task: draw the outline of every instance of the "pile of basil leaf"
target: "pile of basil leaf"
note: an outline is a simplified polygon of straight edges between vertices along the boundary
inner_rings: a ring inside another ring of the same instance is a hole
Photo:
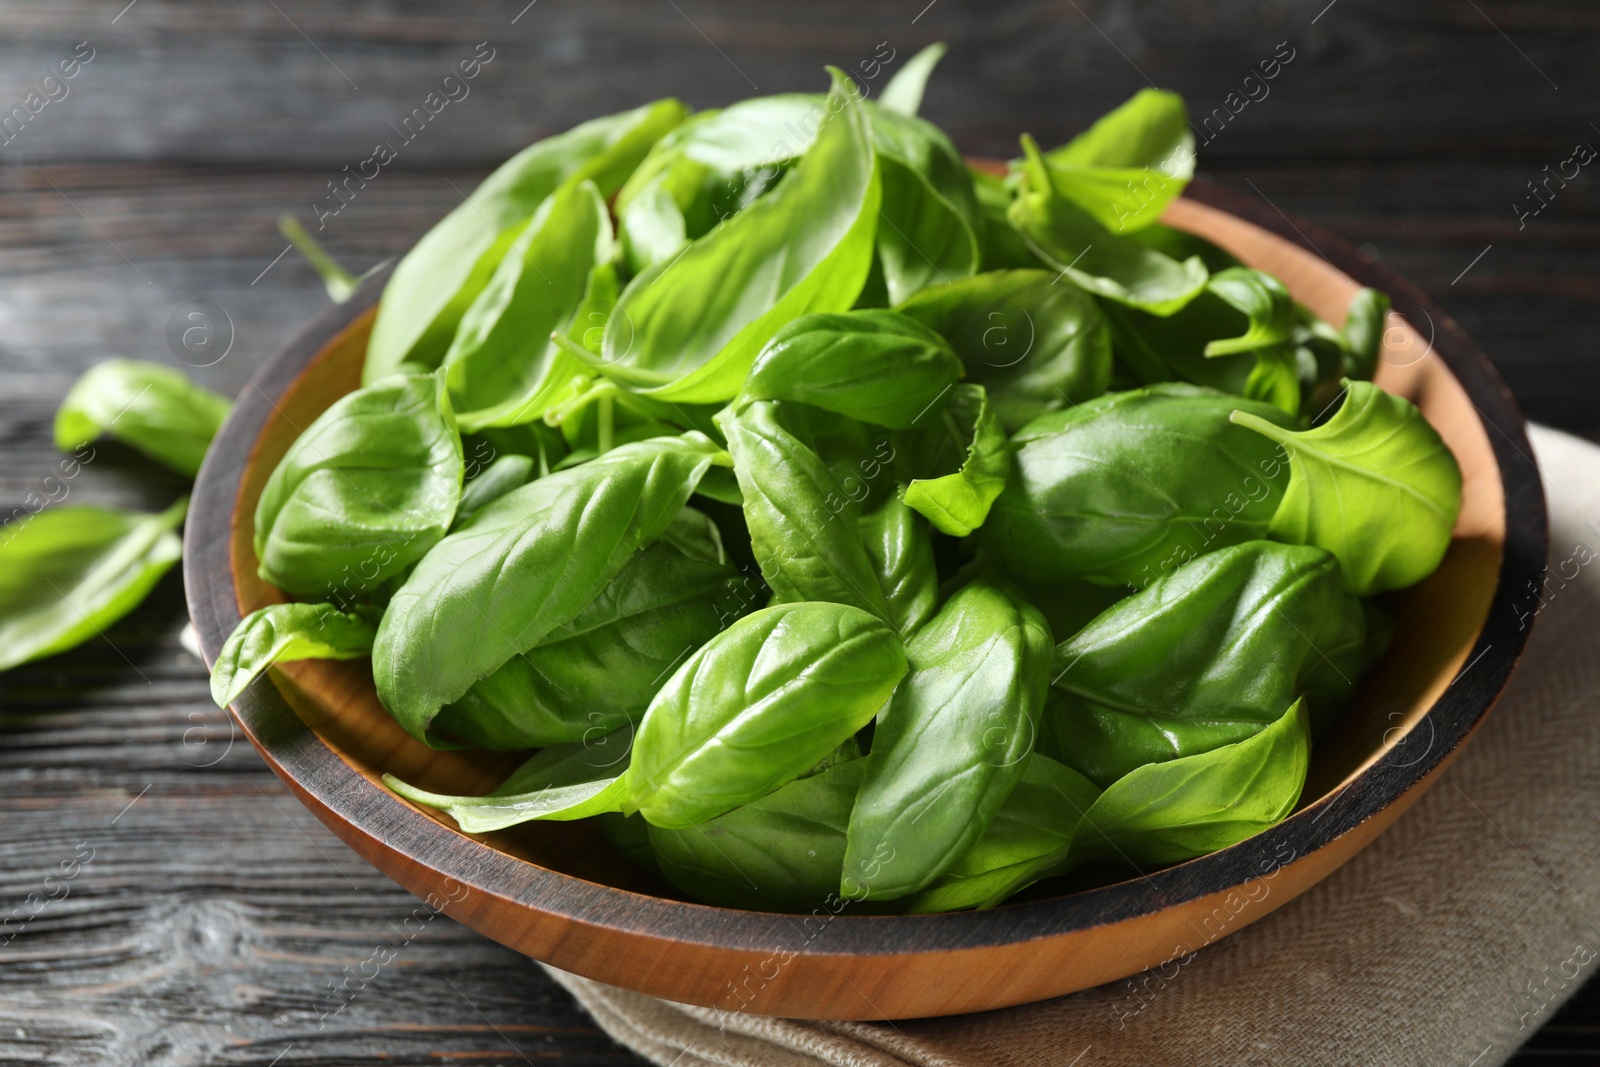
[[[1449,547],[1462,481],[1450,452],[1413,405],[1370,384],[1389,307],[1382,293],[1356,291],[1340,327],[1297,305],[1281,281],[1157,220],[1194,172],[1193,138],[1179,97],[1144,90],[1066,145],[1044,152],[1029,138],[1004,176],[973,169],[917,109],[939,48],[913,61],[872,101],[837,70],[828,93],[769,96],[694,114],[672,99],[594,121],[531,146],[505,164],[400,260],[383,294],[360,387],[308,426],[270,476],[253,516],[260,575],[293,598],[244,618],[214,665],[213,696],[225,705],[278,660],[370,657],[377,696],[407,732],[429,745],[532,753],[490,796],[442,796],[387,778],[398,795],[446,811],[470,834],[537,820],[592,819],[622,853],[695,898],[722,906],[796,911],[843,899],[869,910],[923,912],[991,906],[1032,883],[1092,864],[1156,868],[1235,844],[1284,818],[1299,802],[1311,749],[1384,649],[1390,625],[1371,598],[1426,578]]]

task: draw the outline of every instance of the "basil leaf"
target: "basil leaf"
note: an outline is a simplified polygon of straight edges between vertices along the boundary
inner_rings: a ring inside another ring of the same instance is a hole
[[[1006,179],[970,168],[968,172],[972,182],[978,210],[978,233],[980,249],[980,271],[986,273],[1007,269],[1035,269],[1047,266],[1010,222],[1009,210],[1016,197],[1016,191]]]
[[[1308,719],[1303,703],[1297,701],[1276,721],[1248,739],[1185,758],[1142,766],[1110,785],[1085,814],[1072,845],[1070,863],[1098,860],[1152,867],[1177,863],[1233,845],[1278,823],[1294,809],[1302,791],[1309,761]]]
[[[934,69],[947,52],[947,46],[942,42],[936,42],[925,47],[910,59],[891,78],[884,88],[879,100],[879,107],[908,116],[916,116],[922,102],[926,84]]]
[[[991,409],[983,386],[965,384],[954,388],[942,417],[948,441],[960,450],[960,467],[953,473],[935,477],[918,477],[909,483],[902,494],[904,502],[927,518],[937,530],[960,538],[971,534],[983,524],[993,503],[1005,487],[1011,462],[1004,431],[996,414]]]
[[[798,603],[768,607],[743,618],[701,647],[666,683],[651,704],[638,731],[629,770],[630,805],[655,826],[684,829],[760,798],[816,765],[875,716],[906,671],[906,656],[899,640],[882,620],[859,609],[840,604]]]
[[[211,441],[231,408],[228,399],[194,384],[178,370],[152,363],[113,358],[96,365],[80,377],[70,389],[55,417],[54,432],[56,448],[70,452],[107,433],[183,474],[195,476]]]
[[[1341,333],[1347,347],[1347,355],[1344,366],[1344,376],[1354,379],[1370,380],[1375,372],[1382,347],[1390,304],[1389,296],[1377,290],[1363,287],[1349,302],[1345,322]]]
[[[1095,300],[1074,286],[1056,283],[1050,272],[1035,270],[992,271],[924,290],[896,309],[946,337],[964,363],[969,381],[985,386],[989,400],[1004,427],[1012,432],[1035,417],[1103,394],[1109,386],[1112,366],[1111,334]]]
[[[903,638],[908,638],[933,616],[938,607],[939,585],[931,541],[925,522],[899,498],[891,495],[879,508],[862,516],[857,529],[888,609],[887,619]]]
[[[687,224],[683,213],[663,176],[626,202],[626,206],[618,209],[618,234],[629,269],[635,274],[656,264],[669,260],[688,242]]]
[[[971,179],[961,155],[941,130],[923,120],[879,107],[868,108],[880,162],[882,189],[877,244],[889,302],[896,305],[929,285],[947,283],[973,274],[979,267],[981,252],[977,236],[979,213]]]
[[[1044,155],[1052,186],[1109,230],[1120,234],[1138,230],[1155,222],[1170,202],[1180,195],[1194,173],[1195,149],[1184,100],[1177,93],[1145,88],[1068,143]]]
[[[534,457],[518,454],[507,454],[499,457],[473,479],[465,483],[451,527],[456,530],[481,509],[511,491],[527,483],[537,475]]]
[[[694,827],[672,829],[649,825],[650,848],[663,875],[676,886],[700,900],[717,906],[782,911],[805,911],[837,899],[846,843],[846,828],[865,767],[865,760],[855,759],[835,764],[821,773],[795,780],[756,800]]]
[[[447,811],[464,833],[486,833],[531,821],[569,821],[617,811],[626,794],[627,730],[605,736],[594,734],[595,740],[544,749],[520,766],[500,787],[486,796],[457,796],[437,794],[412,786],[388,774],[382,780],[397,794],[413,802]]]
[[[1287,289],[1281,282],[1266,273],[1249,268],[1237,267],[1214,273],[1207,282],[1207,290],[1247,318],[1246,330],[1237,336],[1210,340],[1205,344],[1204,355],[1211,357],[1246,352],[1282,344],[1291,338],[1294,324],[1294,302]]]
[[[1107,299],[1159,315],[1168,315],[1182,308],[1204,288],[1209,274],[1198,256],[1179,262],[1140,242],[1113,232],[1054,186],[1054,175],[1030,137],[1023,137],[1027,158],[1021,170],[1022,190],[1007,211],[1010,220],[1036,255],[1083,289]]]
[[[422,559],[390,600],[373,648],[374,678],[381,702],[413,736],[426,740],[428,727],[440,708],[461,698],[476,683],[577,616],[608,584],[641,547],[656,540],[674,519],[719,451],[700,433],[624,445],[588,463],[546,476],[510,493],[478,512],[463,528],[439,541]]]
[[[920,891],[953,865],[979,839],[1020,777],[1037,735],[1038,719],[1049,683],[1053,639],[1042,613],[981,580],[961,588],[905,647],[911,670],[877,721],[866,776],[850,820],[842,894],[849,898],[892,899]],[[856,873],[874,857],[889,856],[877,878],[866,878]]]
[[[369,591],[422,557],[448,530],[459,500],[464,466],[460,440],[443,383],[436,374],[391,377],[344,396],[324,412],[296,439],[266,482],[255,511],[254,545],[261,577],[294,596],[344,601],[347,592]]]
[[[693,558],[664,539],[636,554],[588,606],[539,644],[508,660],[439,713],[430,726],[435,734],[493,750],[515,750],[570,743],[638,721],[668,674],[698,647],[721,630],[729,584],[736,573],[717,562]]]
[[[1011,475],[983,527],[983,544],[993,560],[1021,580],[1049,582],[1086,579],[1104,584],[1127,583],[1140,588],[1192,558],[1215,549],[1265,537],[1288,475],[1277,448],[1229,423],[1229,413],[1240,408],[1272,423],[1286,423],[1287,416],[1271,407],[1214,391],[1175,383],[1112,394],[1036,420],[1014,435]]]
[[[853,605],[884,619],[889,617],[884,597],[857,532],[857,504],[845,494],[820,456],[778,422],[775,404],[757,400],[738,412],[719,417],[741,490],[754,553],[776,602],[821,601]]]
[[[210,684],[212,698],[220,708],[230,704],[274,663],[310,659],[348,660],[369,655],[376,626],[363,616],[340,612],[332,604],[279,603],[253,611],[239,622],[224,644],[212,666]]]
[[[962,363],[942,337],[910,318],[888,310],[860,310],[851,312],[807,315],[783,327],[759,354],[744,386],[743,396],[757,400],[788,400],[801,402],[859,420],[893,428],[909,428],[934,413],[936,405],[962,375]]]
[[[530,146],[498,168],[456,208],[428,232],[398,264],[384,291],[369,343],[363,381],[370,384],[398,369],[400,363],[408,361],[432,368],[443,358],[464,312],[479,294],[514,240],[547,197],[566,181],[593,180],[603,197],[614,193],[656,140],[683,120],[687,111],[680,102],[670,99],[582,124],[573,129]]]
[[[863,108],[845,86],[846,77],[836,70],[827,105],[829,115],[810,150],[776,190],[690,245],[678,258],[642,272],[623,290],[605,337],[600,371],[620,382],[667,400],[703,403],[728,400],[735,396],[759,350],[784,323],[812,311],[846,311],[860,292],[869,267],[879,196],[876,157]]]
[[[544,414],[555,398],[570,387],[574,376],[590,376],[576,357],[552,341],[551,333],[571,326],[587,292],[591,270],[613,257],[613,241],[608,211],[592,181],[563,184],[543,205],[510,246],[487,285],[462,315],[460,326],[443,361],[458,422],[466,430],[528,422]]]
[[[42,511],[9,527],[0,543],[0,670],[65,651],[98,634],[136,607],[181,555],[181,542],[175,531],[186,514],[188,501],[185,497],[160,514],[144,514],[85,507],[61,507]]]
[[[1298,433],[1242,410],[1234,413],[1231,420],[1283,445],[1289,457],[1290,479],[1281,504],[1271,520],[1270,537],[1292,543],[1318,545],[1338,557],[1347,588],[1362,596],[1408,586],[1434,572],[1448,547],[1461,504],[1461,472],[1450,450],[1414,405],[1369,383],[1346,380],[1347,399],[1326,423]]]
[[[1185,757],[1243,740],[1281,717],[1283,708],[1303,695],[1312,720],[1325,725],[1348,699],[1367,664],[1367,626],[1361,603],[1343,590],[1338,562],[1320,548],[1253,541],[1204,554],[1108,609],[1055,649],[1053,685],[1059,697],[1045,711],[1055,756],[1104,787],[1143,765]]]
[[[978,841],[925,890],[906,900],[905,913],[921,914],[992,905],[1038,880],[1070,845],[1085,813],[1099,796],[1100,789],[1076,771],[1037,752],[1024,760],[1022,775]]]

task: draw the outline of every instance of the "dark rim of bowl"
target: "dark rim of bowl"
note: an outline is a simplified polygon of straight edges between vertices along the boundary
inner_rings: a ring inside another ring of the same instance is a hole
[[[1544,497],[1522,414],[1497,372],[1456,323],[1414,285],[1318,226],[1289,216],[1257,198],[1196,181],[1184,195],[1250,222],[1320,256],[1347,275],[1390,294],[1394,309],[1415,326],[1432,328],[1432,344],[1477,409],[1499,466],[1506,507],[1506,541],[1499,581],[1482,631],[1462,671],[1419,722],[1429,724],[1432,742],[1419,758],[1401,743],[1340,789],[1245,842],[1176,866],[1107,886],[1009,905],[991,911],[909,916],[834,915],[820,943],[796,949],[793,916],[721,908],[641,894],[584,880],[507,855],[429,818],[354,771],[299,722],[270,679],[260,678],[234,704],[231,712],[277,773],[376,843],[466,886],[583,925],[740,951],[849,956],[960,950],[1023,942],[1132,919],[1242,885],[1274,869],[1273,857],[1303,858],[1366,821],[1424,780],[1448,758],[1488,712],[1520,657],[1530,630],[1518,624],[1517,605],[1543,572],[1548,538]],[[380,297],[389,269],[367,278],[348,302],[325,309],[260,368],[243,392],[199,472],[185,537],[184,572],[188,605],[208,666],[240,618],[229,563],[230,525],[244,464],[276,401],[320,350]]]

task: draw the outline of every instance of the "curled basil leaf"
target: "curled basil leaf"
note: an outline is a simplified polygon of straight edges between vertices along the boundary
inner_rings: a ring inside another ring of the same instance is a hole
[[[1003,426],[1010,432],[1038,416],[1103,394],[1109,386],[1112,368],[1111,334],[1095,300],[1073,285],[1056,283],[1051,272],[1036,270],[990,271],[921,292],[896,309],[939,333],[949,341],[964,364],[968,380],[983,386]]]
[[[942,337],[910,318],[889,310],[861,310],[843,313],[804,315],[780,330],[759,354],[744,386],[744,397],[757,400],[787,400],[801,402],[858,420],[904,430],[936,415],[938,405],[963,373],[961,361]]]
[[[186,496],[161,513],[145,514],[88,507],[61,507],[45,510],[7,526],[0,534],[0,670],[65,651],[99,634],[138,605],[181,555],[181,542],[175,531],[188,511]]]
[[[676,886],[704,902],[720,906],[781,911],[803,911],[837,901],[845,854],[846,828],[866,764],[859,758],[834,764],[822,772],[789,782],[763,797],[693,827],[672,829],[647,824],[650,848],[663,875]]]
[[[363,616],[339,611],[332,604],[282,603],[255,610],[240,621],[223,645],[211,670],[211,696],[219,707],[226,707],[274,663],[310,659],[348,660],[370,655],[375,629],[373,622]]]
[[[879,508],[862,516],[858,527],[863,545],[888,609],[888,619],[903,638],[908,638],[933,616],[938,606],[939,584],[930,536],[925,521],[896,496],[890,496]]]
[[[1142,229],[1158,219],[1168,204],[1180,195],[1195,171],[1195,150],[1186,107],[1181,95],[1148,87],[1097,121],[1068,143],[1043,155],[1053,187],[1109,230],[1121,235]]]
[[[153,363],[113,359],[95,365],[73,384],[56,415],[54,433],[56,448],[70,452],[102,435],[110,435],[185,475],[195,476],[213,437],[231,408],[228,399],[192,383],[180,371]]]
[[[668,400],[704,403],[734,398],[759,350],[786,322],[812,311],[845,311],[856,301],[870,264],[879,198],[876,158],[866,117],[844,74],[834,70],[834,87],[827,99],[828,118],[804,158],[773,192],[726,221],[671,261],[643,271],[623,291],[603,340],[601,372],[631,387]]]
[[[1027,157],[1021,169],[1022,190],[1007,210],[1009,219],[1037,256],[1082,288],[1103,298],[1158,315],[1168,315],[1182,308],[1204,288],[1209,274],[1198,256],[1180,262],[1132,238],[1114,233],[1055,187],[1053,173],[1031,138],[1023,137]]]
[[[1129,583],[1139,588],[1207,551],[1265,537],[1289,474],[1277,447],[1230,424],[1229,413],[1242,409],[1275,426],[1289,420],[1276,409],[1211,390],[1176,383],[1112,394],[1036,420],[1014,435],[1011,476],[983,528],[983,544],[993,560],[1020,579],[1054,581],[1086,579],[1104,584]]]
[[[661,687],[638,730],[629,771],[630,805],[656,827],[688,828],[758,799],[814,767],[875,716],[906,671],[906,655],[898,638],[879,617],[843,604],[798,603],[767,607],[741,619],[703,646]]]
[[[460,439],[442,381],[434,374],[389,377],[337,400],[296,439],[266,482],[255,511],[254,546],[262,578],[295,596],[343,601],[351,594],[369,592],[423,556],[448,530],[459,500],[464,467]]]
[[[443,359],[462,316],[488,282],[501,259],[546,198],[565,182],[593,181],[604,197],[614,193],[658,139],[684,119],[686,108],[671,99],[584,123],[569,131],[534,144],[503,164],[418,242],[400,262],[386,286],[368,346],[363,382],[371,384],[409,361],[431,369]]]
[[[997,587],[981,581],[962,587],[905,647],[911,670],[876,723],[866,777],[850,821],[842,894],[849,898],[892,899],[920,891],[951,867],[980,838],[1021,775],[1037,735],[1038,718],[1049,682],[1053,638],[1042,613]],[[876,878],[856,873],[875,858],[883,861]]]
[[[941,418],[941,424],[923,436],[939,442],[931,453],[924,448],[923,456],[940,454],[943,458],[928,465],[930,476],[914,478],[901,494],[905,503],[928,519],[935,528],[951,536],[966,537],[984,524],[992,504],[1005,487],[1011,460],[1005,436],[997,415],[991,410],[984,387],[976,385],[955,386]],[[958,465],[952,474],[932,475],[931,471],[950,468],[952,457]]]
[[[639,549],[657,539],[670,525],[719,451],[701,434],[691,433],[624,445],[588,463],[538,479],[485,507],[464,527],[441,540],[425,555],[389,602],[373,646],[374,680],[382,703],[412,735],[426,741],[429,726],[439,709],[460,699],[476,682],[540,643],[580,613],[610,582]]]
[[[544,203],[510,246],[484,289],[463,314],[458,331],[443,361],[458,422],[467,430],[527,422],[540,417],[571,384],[574,376],[590,376],[574,355],[551,340],[552,333],[570,328],[584,300],[593,269],[611,259],[613,242],[608,211],[594,183],[586,181],[561,186]]]
[[[1367,625],[1361,602],[1344,591],[1337,561],[1320,548],[1253,541],[1204,554],[1108,609],[1055,649],[1053,686],[1059,698],[1045,710],[1054,756],[1104,787],[1144,764],[1180,758],[1243,740],[1281,717],[1284,706],[1305,695],[1309,715],[1324,726],[1344,704],[1367,665]]]
[[[857,502],[846,495],[822,458],[778,421],[776,404],[759,400],[720,420],[734,463],[756,560],[777,602],[822,601],[854,605],[882,619],[889,618],[887,605],[857,530]]]
[[[1268,533],[1277,540],[1323,547],[1339,559],[1347,588],[1362,596],[1411,585],[1434,572],[1448,547],[1461,504],[1461,471],[1449,449],[1414,405],[1367,382],[1346,381],[1347,399],[1323,425],[1297,432],[1246,411],[1235,412],[1231,420],[1283,445],[1289,457],[1290,479]]]

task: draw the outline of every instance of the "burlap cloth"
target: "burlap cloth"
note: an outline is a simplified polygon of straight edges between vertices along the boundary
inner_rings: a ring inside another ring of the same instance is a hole
[[[719,1029],[717,1015],[550,970],[614,1039],[661,1065],[939,1065],[1184,1065],[1429,1064],[1481,1067],[1502,1063],[1600,964],[1600,847],[1600,625],[1599,563],[1559,588],[1552,580],[1530,646],[1498,708],[1454,765],[1408,814],[1335,874],[1284,908],[1202,951],[1170,981],[1153,980],[1139,996],[1126,981],[1037,1004],[973,1015],[891,1023],[827,1023],[734,1015]],[[1569,436],[1537,427],[1532,436],[1550,500],[1552,570],[1581,543],[1599,551],[1600,483],[1600,449]]]

